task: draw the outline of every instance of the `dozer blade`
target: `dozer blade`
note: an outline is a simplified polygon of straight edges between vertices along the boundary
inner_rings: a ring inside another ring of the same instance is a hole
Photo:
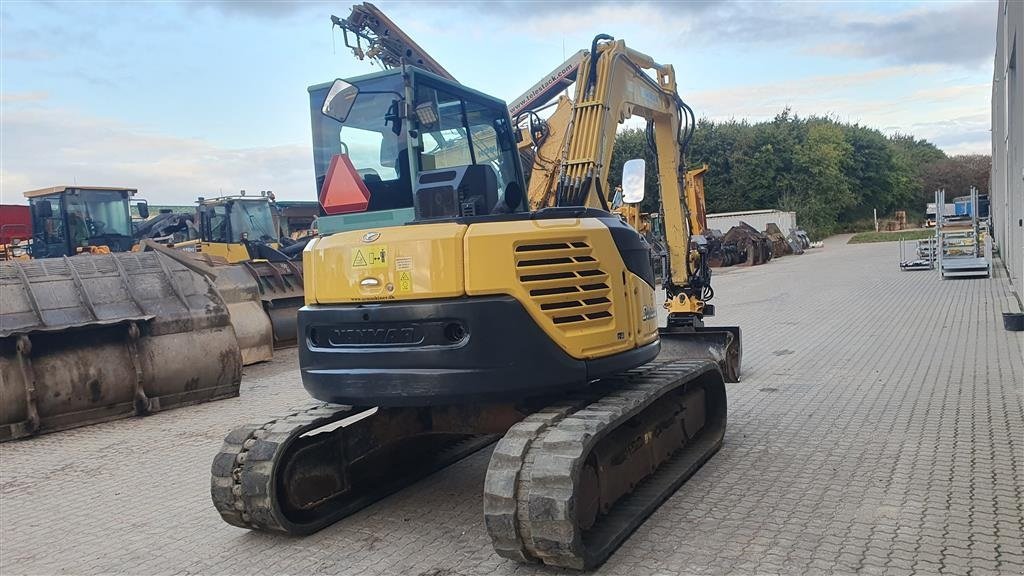
[[[734,383],[739,382],[742,356],[742,346],[740,328],[736,326],[692,327],[670,327],[658,329],[661,340],[661,352],[659,359],[666,360],[707,359],[718,363],[726,382]]]
[[[241,375],[241,358],[226,305],[207,278],[152,251],[0,263],[0,301],[4,302],[0,322],[0,441],[238,395]]]

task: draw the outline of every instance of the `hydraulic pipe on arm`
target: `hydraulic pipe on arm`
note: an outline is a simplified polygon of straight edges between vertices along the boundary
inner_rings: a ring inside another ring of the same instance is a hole
[[[597,37],[587,58],[581,63],[576,100],[561,144],[559,172],[544,198],[555,198],[556,205],[606,208],[610,165],[618,124],[635,114],[648,120],[648,142],[655,149],[661,206],[668,256],[663,282],[668,322],[659,332],[663,352],[682,357],[708,357],[717,360],[727,382],[738,382],[742,351],[739,327],[705,327],[702,318],[714,314],[714,307],[706,302],[713,297],[707,260],[698,245],[702,239],[704,204],[702,186],[687,186],[683,155],[695,125],[693,113],[678,95],[674,71],[670,65],[660,65],[649,56],[628,48],[621,42],[602,35]],[[531,206],[538,196],[531,182]],[[541,146],[548,156],[554,153]],[[637,213],[632,221],[643,219]]]
[[[581,64],[576,99],[565,131],[564,142],[552,137],[537,149],[545,157],[553,156],[556,146],[562,148],[557,177],[544,179],[550,188],[542,190],[539,182],[531,182],[530,194],[531,206],[544,207],[553,198],[557,205],[608,209],[608,177],[618,124],[635,114],[648,120],[656,154],[669,266],[664,283],[670,315],[699,319],[705,310],[702,295],[711,295],[705,288],[707,280],[699,253],[691,249],[691,237],[702,232],[703,199],[695,185],[687,189],[683,153],[688,134],[682,123],[692,117],[678,95],[674,71],[671,65],[661,65],[649,56],[625,46],[625,42],[600,34],[595,39],[590,52]]]

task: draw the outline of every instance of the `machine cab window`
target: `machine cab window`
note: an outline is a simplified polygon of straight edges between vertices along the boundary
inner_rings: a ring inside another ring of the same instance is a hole
[[[54,257],[64,255],[73,255],[80,251],[95,247],[105,246],[112,251],[128,251],[134,242],[130,215],[129,200],[136,190],[132,189],[69,187],[54,187],[25,193],[30,204],[34,229],[32,251],[34,257]]]
[[[406,127],[398,115],[398,103],[403,100],[404,85],[401,76],[396,74],[376,74],[356,82],[358,93],[354,90],[343,114],[335,118],[323,113],[325,101],[329,98],[330,84],[310,88],[314,164],[318,193],[322,192],[327,174],[334,158],[340,155],[344,155],[369,194],[369,204],[365,211],[376,211],[412,207],[411,175],[408,160]]]
[[[522,192],[518,180],[518,155],[512,143],[505,107],[474,99],[471,95],[459,95],[427,82],[421,82],[416,89],[413,120],[416,138],[413,142],[417,163],[417,178],[414,189],[417,217],[423,219],[481,215],[515,210],[520,207]]]
[[[525,186],[506,106],[502,102],[413,67],[310,87],[314,161],[318,191],[326,213],[341,216],[330,220],[326,230],[335,231],[357,228],[367,220],[358,213],[392,211],[384,221],[396,223],[444,218],[468,217],[522,210]],[[324,201],[329,196],[338,198],[339,202]]]

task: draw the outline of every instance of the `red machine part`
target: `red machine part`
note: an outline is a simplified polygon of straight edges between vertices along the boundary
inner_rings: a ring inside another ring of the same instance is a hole
[[[7,244],[11,243],[13,239],[26,240],[32,236],[31,215],[29,205],[24,205],[2,204],[0,207],[0,244]]]
[[[331,215],[362,212],[367,209],[370,193],[368,189],[346,154],[340,154],[333,157],[320,192],[319,201],[327,215]]]

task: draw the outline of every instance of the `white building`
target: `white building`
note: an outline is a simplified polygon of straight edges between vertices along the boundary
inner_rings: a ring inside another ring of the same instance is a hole
[[[990,195],[990,209],[994,234],[1003,260],[1019,299],[1024,297],[1024,76],[1021,72],[1024,41],[1024,1],[999,0],[992,93],[992,165]]]

